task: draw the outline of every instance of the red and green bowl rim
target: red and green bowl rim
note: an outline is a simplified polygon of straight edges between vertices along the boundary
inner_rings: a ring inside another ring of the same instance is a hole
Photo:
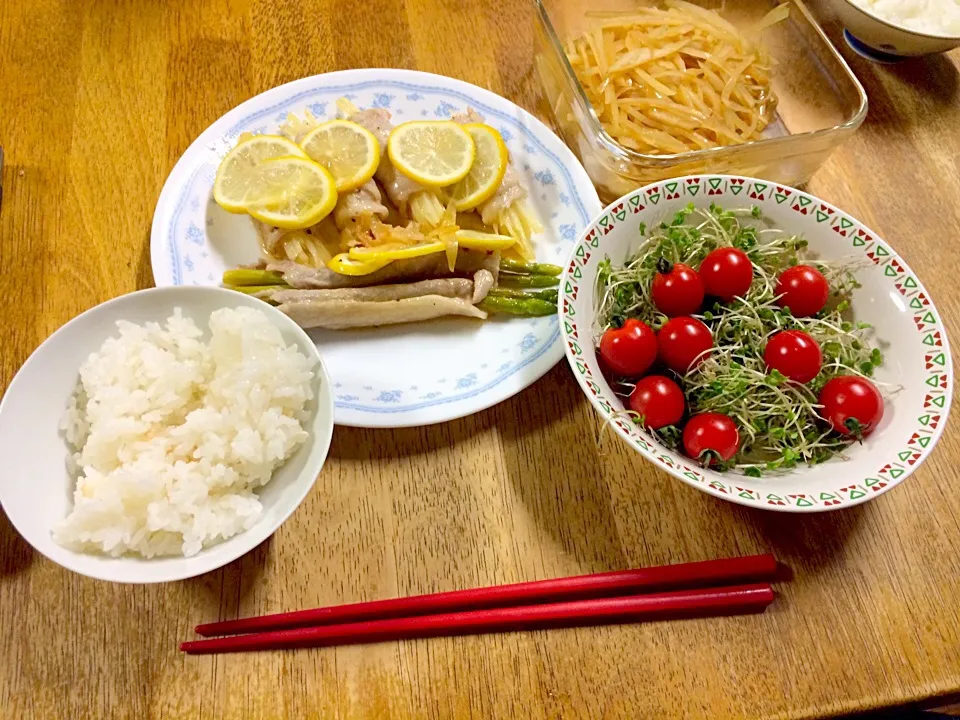
[[[854,506],[885,493],[908,478],[930,454],[942,434],[950,410],[953,387],[952,362],[945,328],[930,296],[911,269],[878,235],[838,208],[800,190],[759,179],[726,175],[697,175],[662,181],[640,188],[611,203],[588,226],[575,245],[561,278],[560,323],[566,356],[581,387],[604,420],[610,421],[617,433],[648,460],[683,481],[714,496],[743,505],[792,512],[815,512]],[[712,472],[663,447],[651,435],[617,413],[621,409],[603,377],[591,369],[586,353],[593,354],[592,313],[578,313],[575,306],[583,285],[595,282],[595,275],[583,273],[592,256],[603,253],[603,238],[621,223],[634,223],[633,216],[662,202],[730,194],[760,206],[783,206],[830,229],[852,255],[859,253],[882,270],[911,312],[916,334],[912,339],[924,357],[927,376],[923,406],[916,408],[916,421],[905,437],[889,438],[890,453],[868,477],[851,477],[838,468],[836,487],[815,493],[778,494],[763,488],[763,480],[737,474]]]

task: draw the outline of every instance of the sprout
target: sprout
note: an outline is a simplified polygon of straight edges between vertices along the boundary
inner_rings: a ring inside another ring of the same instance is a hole
[[[843,374],[870,376],[883,359],[880,350],[871,348],[866,337],[872,326],[847,317],[851,294],[859,285],[855,278],[857,262],[822,262],[800,257],[808,242],[765,225],[758,207],[727,210],[712,204],[708,210],[684,207],[667,223],[656,224],[637,252],[618,268],[605,259],[598,274],[594,333],[597,340],[606,329],[634,316],[657,329],[667,320],[654,306],[649,292],[661,258],[695,267],[715,248],[730,246],[741,248],[753,262],[754,281],[746,296],[727,304],[714,303],[699,316],[712,330],[716,346],[712,354],[679,381],[685,393],[690,414],[707,411],[721,412],[733,418],[741,431],[741,450],[731,464],[751,477],[795,467],[798,463],[815,464],[840,454],[852,441],[830,431],[819,416],[818,392],[828,380]],[[820,374],[808,386],[791,383],[778,372],[769,373],[762,356],[768,339],[777,332],[790,329],[803,330],[815,338],[823,350],[824,364]],[[776,304],[777,277],[783,270],[802,262],[815,266],[826,278],[833,292],[826,308],[815,317],[797,318]],[[667,447],[679,448],[680,434],[677,428],[665,428],[654,433]]]

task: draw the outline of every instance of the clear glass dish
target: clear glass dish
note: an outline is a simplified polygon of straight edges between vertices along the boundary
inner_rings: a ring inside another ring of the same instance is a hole
[[[739,145],[664,155],[643,154],[622,146],[604,130],[567,59],[563,46],[589,26],[588,12],[623,11],[655,3],[644,0],[537,0],[536,62],[549,110],[564,140],[578,156],[606,203],[636,188],[663,179],[704,172],[740,174],[794,186],[803,185],[821,165],[832,150],[855,131],[867,115],[867,97],[860,83],[824,34],[801,0],[791,0],[790,18],[764,31],[763,42],[774,62],[773,87],[779,99],[776,120],[765,129],[761,140]],[[774,0],[725,2],[722,15],[737,27],[751,27],[779,3]],[[718,10],[722,3],[709,0],[693,0],[697,5]]]

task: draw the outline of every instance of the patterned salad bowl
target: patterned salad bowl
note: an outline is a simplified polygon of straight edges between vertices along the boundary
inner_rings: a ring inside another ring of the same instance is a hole
[[[636,190],[609,205],[582,233],[564,270],[561,285],[560,322],[567,358],[578,382],[605,422],[643,457],[685,483],[716,497],[749,506],[789,512],[814,512],[854,506],[881,495],[907,479],[932,452],[944,429],[952,399],[953,375],[949,345],[941,317],[923,284],[890,246],[869,229],[839,209],[802,191],[751,178],[716,175],[700,175],[665,181]],[[706,469],[682,454],[669,450],[622,413],[624,406],[601,370],[595,346],[594,313],[598,266],[607,257],[620,265],[641,243],[639,226],[656,224],[691,203],[704,208],[714,203],[725,208],[757,206],[774,227],[806,238],[811,256],[824,260],[862,259],[856,278],[862,284],[851,300],[853,319],[874,325],[873,342],[883,351],[884,361],[874,375],[885,394],[884,416],[879,426],[860,444],[851,445],[842,455],[821,464],[755,478],[733,471],[722,473]]]

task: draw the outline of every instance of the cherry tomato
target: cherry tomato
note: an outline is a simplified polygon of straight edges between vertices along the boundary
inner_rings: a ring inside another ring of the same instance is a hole
[[[677,424],[682,418],[685,408],[685,399],[681,388],[672,380],[666,377],[658,375],[650,375],[639,381],[629,398],[629,407],[643,418],[644,426],[651,430]]]
[[[627,320],[621,328],[608,328],[602,336],[599,347],[601,357],[609,369],[618,374],[627,377],[639,376],[647,371],[657,357],[657,341],[656,336],[649,326],[641,321],[632,318]]]
[[[652,298],[656,308],[669,317],[675,317],[694,313],[701,308],[704,296],[703,284],[698,274],[689,266],[682,263],[671,263],[662,257],[657,263],[657,271],[652,284]]]
[[[806,332],[793,330],[779,332],[769,339],[764,351],[764,360],[769,369],[778,371],[793,382],[804,384],[814,379],[822,367],[822,354],[818,343]]]
[[[724,414],[709,412],[693,416],[687,423],[683,431],[682,438],[684,449],[690,457],[704,461],[708,465],[718,461],[728,462],[738,451],[740,442],[739,432],[733,420]]]
[[[662,327],[658,335],[659,358],[667,367],[681,375],[685,373],[708,356],[708,352],[713,346],[713,337],[708,327],[701,321],[691,317],[678,317],[670,320]]]
[[[699,274],[703,284],[705,293],[718,298],[724,302],[729,302],[735,298],[744,296],[749,289],[753,279],[753,269],[752,264],[747,255],[741,250],[730,247],[723,247],[715,250],[708,254],[701,264]]]
[[[786,270],[780,274],[775,292],[779,296],[776,301],[779,306],[788,308],[795,317],[807,317],[815,315],[823,309],[827,302],[829,295],[829,286],[823,274],[815,268],[808,265],[797,265]]]
[[[884,413],[883,399],[876,387],[868,380],[855,376],[841,376],[828,381],[819,394],[819,402],[823,407],[820,412],[822,416],[836,432],[860,439],[870,433],[880,422]]]

